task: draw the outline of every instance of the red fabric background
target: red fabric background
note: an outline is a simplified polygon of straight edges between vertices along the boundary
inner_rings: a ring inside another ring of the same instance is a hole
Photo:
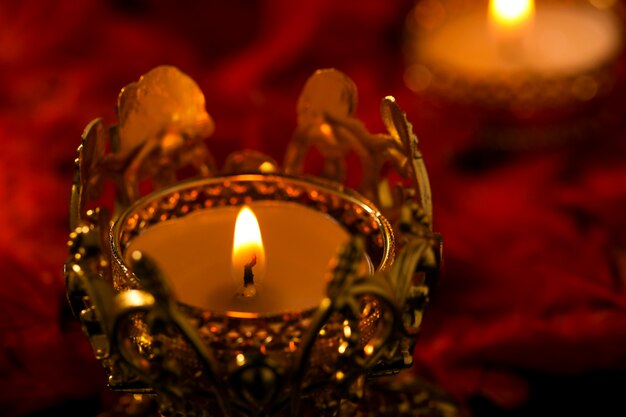
[[[414,2],[302,1],[290,0],[203,2],[57,0],[53,2],[3,1],[0,6],[0,336],[0,414],[11,416],[42,415],[59,409],[67,415],[93,415],[114,398],[105,388],[105,378],[66,303],[61,267],[66,257],[68,201],[75,151],[85,124],[99,115],[112,124],[118,89],[158,64],[174,64],[197,80],[207,97],[207,107],[218,127],[208,146],[220,163],[229,152],[246,147],[266,152],[279,160],[295,125],[295,103],[304,81],[316,68],[335,67],[353,77],[360,91],[359,115],[372,131],[382,131],[378,108],[381,97],[393,94],[414,123],[431,176],[435,208],[435,227],[444,236],[446,273],[435,294],[416,353],[415,370],[453,394],[475,415],[529,415],[536,412],[626,409],[617,397],[626,380],[626,297],[623,290],[626,271],[626,128],[617,123],[579,143],[535,151],[509,152],[477,147],[476,135],[484,119],[480,111],[442,103],[409,91],[403,83],[404,60],[402,54],[403,24]],[[626,116],[620,90],[610,101],[616,120]]]

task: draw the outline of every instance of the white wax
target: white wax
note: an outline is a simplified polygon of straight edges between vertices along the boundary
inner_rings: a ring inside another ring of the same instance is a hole
[[[300,310],[316,307],[325,295],[329,262],[335,255],[340,247],[349,240],[349,235],[343,227],[329,216],[295,203],[281,202],[258,202],[249,204],[258,221],[265,250],[265,276],[254,281],[258,283],[256,296],[249,299],[234,296],[243,283],[243,270],[241,280],[233,280],[231,260],[235,222],[240,207],[224,207],[204,210],[176,219],[153,226],[134,239],[126,250],[124,255],[127,259],[134,250],[141,250],[153,258],[165,274],[172,286],[177,300],[186,304],[219,312],[229,311],[271,313]],[[363,273],[371,272],[371,267],[364,254]]]
[[[490,31],[487,11],[478,10],[469,14],[449,19],[439,28],[423,38],[419,45],[421,56],[426,60],[471,76],[485,76],[504,73],[528,72],[557,77],[574,75],[595,69],[612,59],[622,46],[620,23],[614,13],[598,10],[590,5],[569,3],[565,4],[537,2],[536,14],[521,55],[516,60],[499,51]]]

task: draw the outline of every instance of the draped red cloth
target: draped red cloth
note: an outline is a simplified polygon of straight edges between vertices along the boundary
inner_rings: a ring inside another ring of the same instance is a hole
[[[69,314],[61,267],[67,255],[68,201],[75,154],[83,127],[98,115],[113,124],[115,99],[120,88],[159,64],[174,64],[198,81],[207,98],[207,109],[216,121],[217,131],[207,144],[220,163],[229,152],[247,147],[267,153],[279,160],[294,128],[296,98],[307,77],[317,68],[336,67],[355,79],[360,95],[358,114],[372,131],[382,131],[378,107],[383,96],[394,95],[415,126],[431,177],[435,209],[435,229],[444,235],[445,273],[434,294],[416,350],[414,370],[456,396],[468,413],[478,415],[514,415],[542,411],[626,409],[619,401],[618,389],[626,380],[626,298],[624,291],[626,262],[626,130],[616,124],[576,144],[525,152],[495,151],[476,146],[481,111],[450,105],[409,91],[403,81],[402,29],[414,2],[305,1],[153,2],[139,0],[78,2],[62,0],[52,3],[10,0],[0,4],[0,376],[0,411],[7,416],[43,415],[57,409],[68,415],[94,415],[114,399],[105,386],[106,378],[76,320]],[[611,111],[625,113],[617,93]]]

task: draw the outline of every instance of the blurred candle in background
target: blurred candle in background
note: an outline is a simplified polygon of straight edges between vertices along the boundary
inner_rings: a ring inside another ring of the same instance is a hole
[[[406,75],[407,85],[416,92],[430,88],[455,100],[482,102],[507,107],[516,99],[524,100],[524,107],[542,107],[589,100],[602,91],[604,95],[611,87],[615,69],[610,68],[622,54],[624,46],[624,19],[611,7],[600,7],[596,4],[581,0],[572,1],[492,0],[484,7],[468,0],[454,1],[434,1],[421,0],[408,23],[411,37],[406,50],[410,67]]]

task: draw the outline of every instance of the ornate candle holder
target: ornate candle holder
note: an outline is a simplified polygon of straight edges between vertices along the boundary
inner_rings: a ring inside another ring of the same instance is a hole
[[[429,180],[411,125],[392,97],[383,98],[381,111],[388,133],[372,135],[354,115],[357,89],[349,78],[335,70],[319,70],[308,81],[298,102],[299,123],[281,169],[272,158],[254,151],[235,152],[219,171],[203,139],[213,133],[213,121],[204,109],[204,97],[195,82],[174,67],[157,67],[120,91],[117,124],[107,128],[99,118],[88,125],[82,138],[70,206],[70,256],[65,266],[69,302],[107,373],[110,389],[133,394],[120,415],[139,415],[157,411],[140,407],[147,402],[155,403],[161,415],[209,416],[314,415],[457,415],[452,400],[407,375],[389,380],[390,376],[412,366],[412,356],[432,284],[437,280],[441,262],[441,239],[433,232]],[[289,202],[320,212],[342,225],[351,237],[328,269],[327,296],[314,308],[272,314],[212,311],[178,301],[170,288],[177,276],[165,276],[155,260],[141,252],[125,253],[134,239],[152,227],[199,212],[261,201]],[[364,162],[362,183],[355,191],[342,185],[347,171],[342,158],[354,148]],[[312,176],[302,173],[309,148],[316,147],[325,158],[320,176]],[[107,206],[102,197],[103,183],[111,181],[116,192],[114,205]],[[365,252],[375,267],[375,274],[363,273],[358,267]],[[403,180],[394,184],[382,173],[387,167],[396,171]],[[192,170],[191,178],[179,181],[177,173]]]
[[[419,0],[407,20],[407,41],[406,48],[407,68],[405,78],[407,86],[416,92],[479,111],[485,119],[486,129],[481,138],[500,148],[523,149],[557,145],[583,138],[617,122],[618,112],[611,108],[610,98],[621,87],[619,75],[624,57],[624,8],[621,2],[584,0],[535,0],[535,12],[524,27],[507,27],[506,21],[498,28],[488,22],[488,1],[442,0]]]

